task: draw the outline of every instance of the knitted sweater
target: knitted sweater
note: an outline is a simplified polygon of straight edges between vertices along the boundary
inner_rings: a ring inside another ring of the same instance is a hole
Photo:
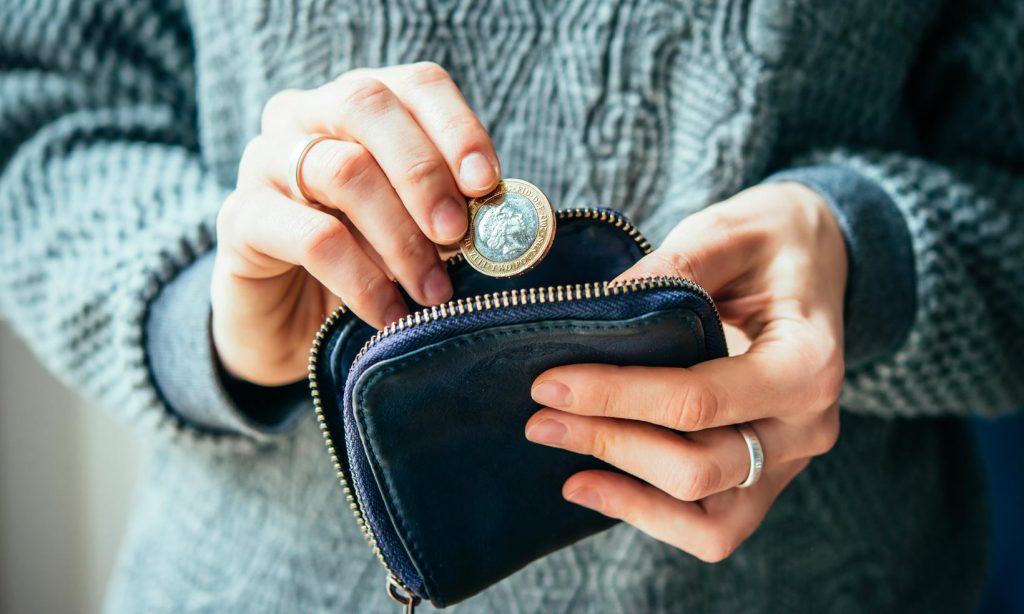
[[[304,398],[273,391],[239,392],[219,374],[209,338],[209,272],[216,211],[233,184],[242,148],[258,131],[261,107],[274,92],[287,87],[313,87],[351,68],[433,60],[447,67],[491,133],[506,174],[536,182],[558,206],[611,205],[633,216],[655,244],[683,216],[771,176],[801,180],[822,192],[842,222],[851,258],[846,314],[848,375],[843,395],[843,432],[834,451],[814,461],[781,495],[759,531],[728,561],[710,566],[623,525],[555,553],[454,609],[467,612],[826,611],[964,611],[970,609],[982,580],[984,522],[975,467],[958,415],[996,413],[1024,400],[1024,7],[1014,0],[909,2],[798,0],[782,3],[717,0],[341,2],[314,1],[14,0],[0,3],[0,312],[54,373],[97,403],[150,435],[153,454],[107,601],[111,612],[392,612],[383,590],[384,575],[349,514]]]

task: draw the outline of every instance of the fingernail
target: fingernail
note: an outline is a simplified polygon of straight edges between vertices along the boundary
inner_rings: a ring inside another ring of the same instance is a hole
[[[536,443],[548,445],[558,445],[562,443],[567,433],[567,428],[563,423],[550,419],[544,419],[539,422],[531,426],[526,432],[527,439]]]
[[[432,224],[435,235],[443,241],[454,242],[461,238],[466,232],[468,220],[465,206],[453,198],[449,198],[437,206],[432,215]]]
[[[388,307],[385,313],[385,324],[387,325],[395,322],[408,315],[408,309],[404,304],[396,303]]]
[[[497,182],[497,173],[494,167],[487,159],[484,155],[478,152],[473,152],[466,156],[461,162],[459,171],[462,184],[466,187],[478,190],[492,187]]]
[[[599,511],[603,505],[603,501],[601,497],[597,492],[587,488],[581,488],[566,494],[566,499],[571,502],[591,509]]]
[[[447,273],[441,267],[434,267],[426,276],[424,281],[423,290],[426,297],[430,304],[438,304],[450,298],[452,291],[452,287]]]
[[[552,380],[546,380],[533,387],[531,391],[531,395],[535,402],[552,407],[567,407],[571,401],[571,391],[567,386],[559,382]]]

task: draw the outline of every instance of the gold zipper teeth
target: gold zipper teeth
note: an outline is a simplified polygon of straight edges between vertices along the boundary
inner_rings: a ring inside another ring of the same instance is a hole
[[[326,319],[315,337],[309,356],[308,367],[310,389],[318,425],[327,448],[337,478],[342,488],[346,501],[356,520],[362,534],[376,557],[392,575],[394,575],[384,558],[376,539],[363,515],[355,494],[350,486],[340,461],[340,457],[335,446],[327,425],[319,390],[316,370],[317,366],[319,351],[326,334],[347,310],[342,304]]]
[[[549,286],[539,291],[535,288],[498,291],[473,297],[468,299],[462,298],[437,306],[426,308],[409,315],[377,332],[366,341],[353,360],[353,365],[358,362],[371,347],[398,332],[417,326],[454,316],[504,307],[585,300],[613,296],[646,289],[676,285],[697,290],[710,300],[709,296],[697,284],[681,278],[669,277],[649,277],[618,282],[594,282],[570,285]]]
[[[712,304],[717,318],[718,312],[711,298],[699,285],[681,278],[656,277],[620,282],[598,282],[542,288],[508,290],[477,296],[470,299],[462,298],[419,311],[389,325],[366,342],[353,361],[353,366],[373,344],[386,337],[411,327],[446,318],[494,308],[607,297],[627,292],[671,285],[686,287],[703,295]],[[373,531],[363,514],[357,493],[350,486],[328,427],[318,386],[317,365],[320,348],[328,333],[348,309],[342,305],[327,317],[316,334],[308,359],[308,378],[318,425],[346,500],[368,545],[395,583],[411,595],[412,591],[402,583],[384,558]],[[651,245],[635,226],[622,217],[603,210],[581,208],[556,211],[557,219],[589,218],[609,223],[623,230],[646,255],[652,251]],[[449,266],[465,259],[460,253],[448,259]]]

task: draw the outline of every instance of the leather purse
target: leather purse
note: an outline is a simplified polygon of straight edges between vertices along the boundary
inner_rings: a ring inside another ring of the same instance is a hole
[[[677,278],[652,278],[616,283],[609,282],[652,249],[626,217],[609,209],[558,210],[555,241],[548,255],[536,268],[516,278],[491,278],[476,272],[460,255],[447,261],[455,295],[448,304],[422,309],[379,332],[341,308],[327,319],[317,336],[310,357],[310,382],[318,420],[343,492],[369,544],[388,571],[388,594],[410,609],[423,598],[442,608],[470,597],[540,557],[614,525],[614,520],[564,500],[560,492],[566,479],[580,470],[611,467],[594,458],[531,443],[524,436],[525,422],[539,408],[530,397],[531,382],[542,372],[557,365],[584,363],[686,367],[727,353],[719,315],[708,294],[695,283]]]

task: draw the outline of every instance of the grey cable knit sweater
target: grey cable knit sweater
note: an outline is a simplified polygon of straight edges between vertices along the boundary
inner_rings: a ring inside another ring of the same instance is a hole
[[[316,86],[352,67],[435,60],[449,69],[493,136],[506,173],[536,182],[560,206],[607,204],[628,212],[655,243],[684,215],[771,176],[801,180],[825,194],[843,224],[852,264],[847,300],[848,370],[841,439],[834,451],[816,461],[783,493],[759,531],[727,562],[710,566],[623,525],[541,560],[454,610],[472,612],[591,612],[967,611],[977,596],[983,572],[984,517],[971,451],[956,415],[998,413],[1024,398],[1024,4],[1008,1],[796,0],[591,1],[563,0],[322,2],[315,0],[236,1],[0,0],[0,313],[60,378],[151,436],[154,455],[106,604],[111,612],[392,612],[383,590],[384,573],[365,545],[339,491],[306,401],[291,389],[256,391],[221,378],[208,338],[210,253],[216,209],[232,187],[242,147],[257,133],[261,106],[277,89]]]

